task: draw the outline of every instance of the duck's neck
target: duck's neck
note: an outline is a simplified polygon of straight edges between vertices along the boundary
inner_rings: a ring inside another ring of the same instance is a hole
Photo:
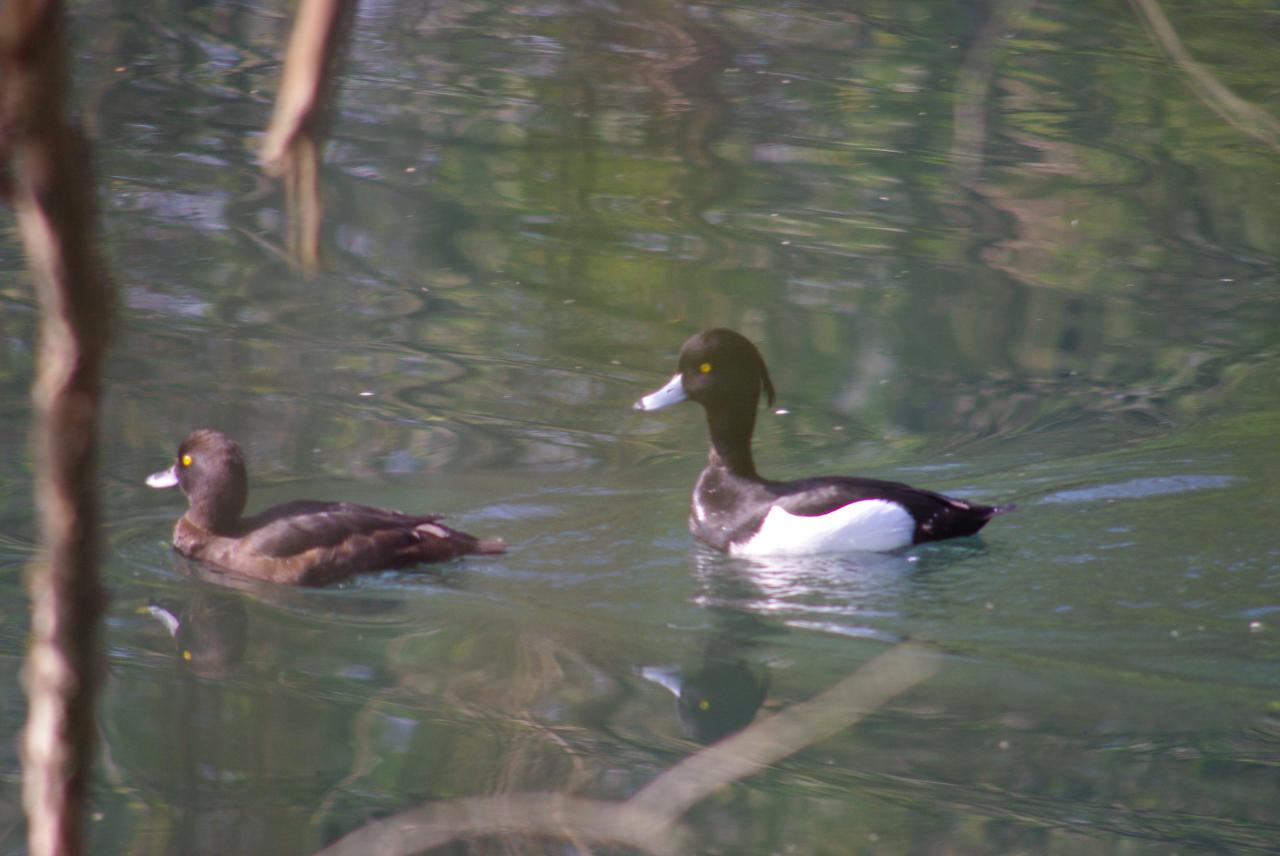
[[[751,444],[756,416],[755,400],[738,405],[708,408],[706,412],[711,444],[708,466],[721,466],[736,475],[754,479],[759,479],[752,455]]]
[[[213,492],[209,495],[190,498],[190,506],[185,516],[190,523],[212,534],[230,536],[238,533],[242,514],[247,498],[247,491],[233,486],[222,492]]]

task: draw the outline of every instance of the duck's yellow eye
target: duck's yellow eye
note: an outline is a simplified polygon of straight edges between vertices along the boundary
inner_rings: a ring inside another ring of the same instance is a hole
[[[184,661],[190,661],[194,658],[192,652],[188,649],[184,649],[182,652],[182,657]]]
[[[193,461],[192,457],[188,454],[183,454],[181,458],[181,465],[184,467],[190,467]]]
[[[699,701],[697,706],[699,710],[704,711],[710,710],[711,704],[709,700],[704,699]]]
[[[710,362],[703,362],[699,367],[699,371],[704,374],[708,373],[712,371],[712,366]]]

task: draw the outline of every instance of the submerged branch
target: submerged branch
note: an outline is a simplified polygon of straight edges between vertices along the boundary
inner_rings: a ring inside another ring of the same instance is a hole
[[[557,794],[531,793],[454,799],[423,806],[365,826],[318,852],[315,856],[403,856],[420,853],[458,839],[486,836],[542,836],[621,844],[658,856],[687,853],[680,831],[671,829],[666,817],[652,816],[630,805],[575,798]]]
[[[543,836],[625,844],[651,854],[683,853],[688,833],[678,822],[681,815],[717,790],[847,728],[928,677],[936,670],[936,661],[921,647],[907,644],[888,651],[820,695],[775,714],[691,756],[657,778],[627,802],[615,803],[542,793],[515,794],[455,799],[429,804],[365,826],[318,852],[315,856],[350,856],[373,853],[383,856],[408,856],[463,838],[486,836]]]
[[[35,491],[41,526],[41,552],[29,576],[32,616],[30,648],[23,678],[30,701],[22,741],[23,799],[28,819],[28,848],[33,856],[84,852],[82,822],[93,757],[94,731],[93,702],[100,679],[99,622],[105,597],[97,571],[96,435],[101,364],[108,337],[112,301],[104,267],[97,252],[93,191],[86,138],[65,116],[67,78],[63,10],[57,0],[10,0],[0,7],[0,163],[6,168],[3,192],[13,206],[41,309],[40,346],[34,387]]]
[[[901,645],[870,661],[854,673],[816,697],[783,710],[691,756],[654,780],[626,804],[673,820],[722,787],[747,776],[810,745],[839,733],[886,704],[889,700],[928,678],[936,670],[936,663],[915,645]]]

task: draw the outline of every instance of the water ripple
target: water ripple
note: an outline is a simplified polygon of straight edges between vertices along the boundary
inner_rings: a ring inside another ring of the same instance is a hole
[[[1100,500],[1135,499],[1201,490],[1227,488],[1238,481],[1235,477],[1223,475],[1180,475],[1131,479],[1127,481],[1084,488],[1061,491],[1042,497],[1041,503],[1080,503]]]

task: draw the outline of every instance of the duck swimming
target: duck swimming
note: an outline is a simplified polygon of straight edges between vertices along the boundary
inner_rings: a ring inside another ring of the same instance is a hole
[[[440,515],[415,515],[350,503],[301,500],[278,505],[246,518],[242,516],[248,493],[246,468],[240,447],[234,440],[213,429],[198,429],[190,433],[179,448],[174,466],[149,476],[145,483],[154,488],[179,487],[189,500],[189,509],[175,524],[172,544],[179,553],[238,575],[283,584],[313,586],[325,585],[364,573],[450,559],[467,554],[497,554],[506,550],[501,539],[483,540],[440,524]]]
[[[775,391],[762,356],[749,340],[732,330],[717,328],[696,334],[681,347],[677,373],[660,389],[636,401],[635,410],[654,411],[689,399],[700,404],[706,413],[711,445],[708,461],[694,488],[689,523],[693,535],[714,548],[736,555],[795,555],[848,551],[891,551],[918,543],[976,534],[995,516],[1013,509],[1013,505],[982,505],[896,482],[848,476],[819,476],[790,481],[767,480],[756,471],[751,446],[761,391],[772,406]]]

